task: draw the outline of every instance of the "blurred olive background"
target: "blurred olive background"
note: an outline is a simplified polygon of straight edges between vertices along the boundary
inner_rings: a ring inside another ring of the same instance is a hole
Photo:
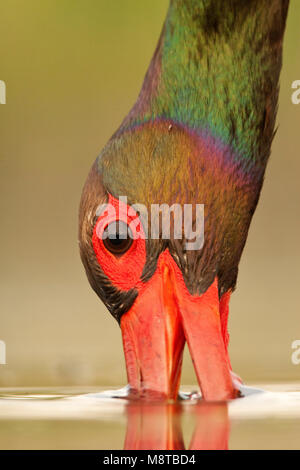
[[[1,286],[0,338],[7,344],[7,366],[0,366],[0,386],[76,385],[125,385],[126,377],[119,327],[90,288],[79,258],[77,242],[77,213],[81,190],[91,164],[135,101],[162,27],[169,0],[2,0],[0,7],[0,79],[7,83],[7,105],[0,105],[1,207]],[[237,290],[232,299],[230,316],[231,354],[234,369],[247,381],[270,381],[299,380],[300,366],[291,363],[291,341],[300,338],[299,291],[300,231],[299,208],[299,176],[300,172],[299,141],[300,106],[291,103],[291,83],[300,78],[300,1],[292,0],[286,32],[277,133],[259,206],[254,218],[241,264]],[[195,384],[193,369],[187,353],[182,381]]]

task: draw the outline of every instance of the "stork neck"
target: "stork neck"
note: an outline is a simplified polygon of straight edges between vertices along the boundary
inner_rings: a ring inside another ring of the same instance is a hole
[[[212,135],[229,145],[244,158],[254,160],[268,157],[275,121],[278,81],[281,64],[281,46],[288,3],[287,0],[253,0],[245,2],[238,0],[171,0],[162,34],[145,79],[138,101],[124,124],[135,124],[158,118],[169,119],[194,129],[208,130]]]

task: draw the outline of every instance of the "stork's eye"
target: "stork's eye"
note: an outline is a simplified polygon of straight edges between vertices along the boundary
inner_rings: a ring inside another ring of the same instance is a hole
[[[100,214],[94,226],[92,238],[93,249],[100,267],[103,272],[114,286],[122,290],[128,291],[135,288],[141,282],[141,278],[146,261],[146,254],[145,235],[142,224],[137,213],[134,209],[123,202],[109,195],[108,203]]]
[[[121,255],[128,251],[131,246],[133,242],[133,236],[131,230],[128,225],[120,220],[110,223],[104,230],[102,236],[102,240],[105,247],[108,251],[117,256]]]

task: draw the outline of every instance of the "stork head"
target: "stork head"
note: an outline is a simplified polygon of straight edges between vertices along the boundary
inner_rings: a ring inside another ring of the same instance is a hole
[[[92,167],[83,191],[80,210],[80,228],[79,232],[81,256],[91,285],[121,326],[128,378],[132,393],[138,396],[176,398],[179,386],[183,349],[187,341],[203,396],[209,400],[221,400],[233,397],[235,393],[230,374],[230,365],[227,353],[227,306],[229,295],[235,284],[239,258],[246,238],[250,208],[255,196],[243,175],[235,165],[233,155],[218,142],[207,134],[196,134],[170,121],[160,120],[146,123],[115,135],[104,149]]]

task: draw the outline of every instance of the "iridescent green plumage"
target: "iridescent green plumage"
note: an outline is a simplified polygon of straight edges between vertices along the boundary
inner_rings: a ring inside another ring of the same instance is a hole
[[[281,47],[288,4],[286,0],[172,0],[160,42],[141,94],[141,102],[134,109],[130,120],[131,124],[163,117],[188,126],[193,129],[208,129],[214,137],[219,138],[243,159],[253,162],[265,162],[268,156],[274,128],[278,91],[278,82],[281,65]]]

